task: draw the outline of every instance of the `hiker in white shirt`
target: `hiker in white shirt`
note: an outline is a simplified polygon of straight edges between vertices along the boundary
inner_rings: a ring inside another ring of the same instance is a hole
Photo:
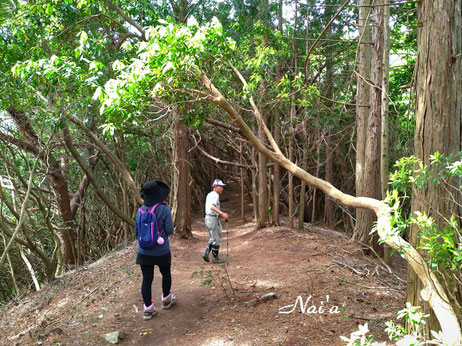
[[[223,259],[219,258],[219,251],[221,240],[222,227],[219,218],[220,215],[228,221],[229,215],[221,211],[219,197],[222,193],[225,185],[220,179],[215,179],[212,185],[212,191],[206,196],[205,211],[205,225],[210,237],[202,257],[204,261],[209,262],[209,253],[212,252],[214,263],[224,263]]]

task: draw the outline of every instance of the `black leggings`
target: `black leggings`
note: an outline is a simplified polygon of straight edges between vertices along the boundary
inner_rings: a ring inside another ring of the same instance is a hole
[[[170,252],[169,254],[162,256],[157,257],[158,260],[156,264],[151,265],[140,265],[143,278],[141,287],[141,291],[144,303],[147,308],[152,304],[152,297],[151,288],[154,277],[154,266],[156,265],[159,267],[162,277],[162,285],[163,297],[167,297],[170,293],[171,285],[172,281],[171,276],[171,257]]]

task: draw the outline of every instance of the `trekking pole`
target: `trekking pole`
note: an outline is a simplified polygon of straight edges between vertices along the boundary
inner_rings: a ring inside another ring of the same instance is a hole
[[[228,249],[228,220],[226,220],[226,248],[227,252],[226,257],[229,258]]]

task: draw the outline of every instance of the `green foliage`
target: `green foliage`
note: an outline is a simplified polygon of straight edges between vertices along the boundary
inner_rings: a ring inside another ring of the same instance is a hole
[[[417,54],[417,3],[410,3],[395,7],[391,6],[391,25],[390,40],[391,44],[390,55],[389,95],[391,100],[389,105],[391,133],[392,137],[390,151],[392,158],[391,162],[403,156],[408,156],[412,154],[413,150],[413,138],[415,123],[415,95],[413,87],[415,66]]]
[[[438,151],[435,154],[430,156],[429,164],[425,164],[422,160],[418,159],[414,156],[402,158],[395,163],[396,170],[390,174],[390,186],[399,192],[405,194],[411,193],[413,188],[418,189],[426,189],[429,183],[438,185],[443,184],[448,184],[450,179],[454,177],[462,177],[462,162],[460,159],[462,156],[462,152],[449,156],[441,155]]]
[[[443,334],[431,331],[433,338],[432,340],[426,340],[426,339],[421,332],[422,328],[422,325],[426,323],[424,320],[430,316],[419,311],[421,307],[413,307],[408,301],[405,307],[397,313],[397,320],[404,319],[410,327],[410,331],[408,334],[403,326],[392,321],[385,322],[386,327],[384,331],[388,334],[389,340],[393,341],[397,346],[422,345],[434,344],[439,345],[446,345]],[[376,342],[373,335],[366,335],[369,333],[368,324],[358,325],[358,330],[351,333],[350,337],[341,336],[340,338],[349,346],[384,346],[388,344],[385,342]]]
[[[210,69],[219,69],[225,62],[225,57],[233,47],[233,42],[223,36],[220,23],[216,20],[211,23],[200,27],[192,22],[190,26],[176,25],[163,22],[160,26],[148,28],[149,42],[142,42],[136,45],[138,56],[130,61],[125,60],[117,61],[112,65],[119,78],[109,80],[104,87],[96,90],[93,98],[99,98],[102,102],[101,110],[115,126],[135,120],[141,116],[143,110],[153,98],[161,99],[170,104],[176,103],[180,112],[186,109],[185,102],[189,99],[190,93],[199,87],[198,80],[202,71],[210,71]],[[195,123],[190,119],[189,123]]]
[[[227,298],[231,300],[236,299],[236,294],[228,273],[225,263],[218,266],[219,269],[215,269],[205,270],[203,267],[198,271],[193,272],[191,278],[200,278],[201,282],[200,286],[211,286],[213,290],[218,286],[223,292]]]
[[[419,237],[421,241],[418,248],[426,251],[430,257],[425,259],[434,271],[438,271],[442,269],[450,271],[457,275],[462,267],[462,249],[460,245],[462,242],[461,231],[458,226],[456,218],[452,215],[445,228],[441,230],[436,227],[434,218],[430,217],[424,213],[417,212],[415,217],[410,218],[410,224],[416,225],[421,231]]]
[[[460,197],[461,191],[461,186],[451,186],[456,180],[452,180],[453,177],[462,178],[461,160],[462,152],[451,156],[444,156],[437,152],[430,157],[429,164],[425,165],[422,161],[413,156],[401,159],[395,164],[396,170],[390,174],[390,184],[393,190],[388,196],[387,201],[392,207],[394,213],[392,219],[393,233],[401,234],[412,225],[416,226],[420,230],[418,236],[420,240],[417,248],[426,251],[425,259],[433,272],[440,274],[444,272],[449,273],[460,279],[462,263],[462,249],[460,245],[462,241],[462,233],[455,215],[442,215],[445,220],[443,225],[436,226],[435,217],[430,217],[426,212],[416,211],[414,215],[409,215],[409,210],[403,210],[403,206],[409,201],[411,195],[422,189],[436,189],[441,186],[452,191],[456,199]]]
[[[389,179],[389,183],[392,189],[404,194],[410,193],[414,185],[419,188],[424,188],[426,180],[424,176],[427,176],[427,170],[422,161],[418,159],[414,156],[404,157],[400,159],[396,162],[394,166],[396,169],[390,173]],[[417,171],[414,167],[418,166]]]

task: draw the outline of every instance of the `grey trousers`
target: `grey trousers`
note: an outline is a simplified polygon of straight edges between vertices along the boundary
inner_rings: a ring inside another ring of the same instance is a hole
[[[222,227],[218,217],[215,217],[207,215],[205,217],[205,225],[210,237],[209,241],[212,245],[219,246],[220,246],[222,237]]]

